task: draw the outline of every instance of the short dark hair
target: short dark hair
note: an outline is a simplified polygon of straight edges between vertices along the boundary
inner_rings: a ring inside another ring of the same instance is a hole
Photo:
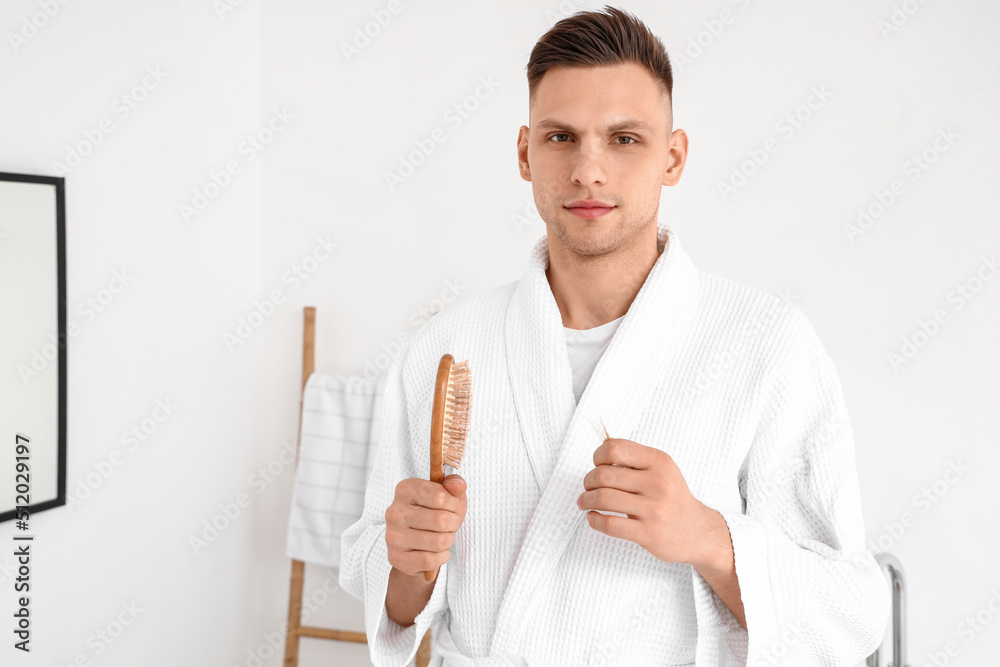
[[[533,102],[538,84],[547,70],[553,66],[584,67],[610,66],[631,62],[645,67],[656,80],[668,98],[668,105],[672,105],[672,70],[668,54],[663,44],[639,18],[623,10],[606,5],[602,10],[581,11],[559,21],[539,39],[532,50],[526,67],[529,91],[529,106]]]

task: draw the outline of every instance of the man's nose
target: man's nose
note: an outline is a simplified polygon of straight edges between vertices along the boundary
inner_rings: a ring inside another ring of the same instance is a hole
[[[607,156],[601,149],[591,146],[581,146],[574,158],[574,163],[572,177],[573,183],[586,184],[597,182],[602,184],[607,179],[605,161]]]

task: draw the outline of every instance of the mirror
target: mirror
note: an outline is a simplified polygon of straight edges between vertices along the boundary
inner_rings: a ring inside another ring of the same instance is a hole
[[[65,209],[64,178],[0,172],[0,357],[2,361],[0,379],[0,521],[26,519],[30,514],[66,504],[66,356]]]

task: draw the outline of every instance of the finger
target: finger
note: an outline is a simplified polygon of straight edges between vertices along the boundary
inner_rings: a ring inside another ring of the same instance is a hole
[[[612,488],[631,493],[641,493],[644,487],[643,483],[647,473],[628,467],[605,464],[594,467],[584,478],[583,483],[585,490],[592,490],[603,487]]]
[[[420,506],[411,506],[408,511],[404,520],[406,527],[418,530],[451,533],[456,532],[463,522],[458,514],[445,510],[431,509]]]
[[[399,570],[409,575],[417,575],[427,571],[434,571],[450,559],[450,551],[446,550],[442,552],[433,552],[414,550],[400,550],[392,553],[391,564]]]
[[[634,469],[645,469],[651,467],[662,452],[653,448],[645,446],[627,439],[614,438],[605,441],[595,450],[593,458],[595,466],[604,464],[630,467]]]
[[[597,489],[583,492],[578,498],[578,508],[585,510],[596,510],[616,512],[626,514],[631,518],[639,518],[645,515],[645,508],[646,502],[644,498],[638,495],[618,490],[601,487]]]
[[[442,532],[430,531],[408,528],[401,531],[399,538],[393,543],[399,548],[409,551],[421,551],[435,553],[446,551],[454,544],[456,534],[449,532]]]
[[[591,527],[600,532],[611,536],[629,540],[638,543],[641,527],[639,521],[631,518],[626,518],[610,515],[604,515],[594,511],[587,511],[587,520]]]
[[[412,505],[437,510],[444,510],[458,512],[464,499],[453,495],[441,484],[427,480],[422,480],[423,483],[416,487],[415,493],[408,498]]]
[[[446,477],[442,482],[442,484],[449,492],[453,496],[460,499],[464,499],[467,488],[467,484],[463,478],[458,475],[453,474]]]

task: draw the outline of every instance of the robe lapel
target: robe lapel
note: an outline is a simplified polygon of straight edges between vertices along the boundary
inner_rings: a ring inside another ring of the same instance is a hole
[[[531,518],[498,614],[490,653],[498,656],[515,650],[527,619],[530,603],[545,582],[585,515],[576,505],[576,498],[584,491],[583,478],[593,467],[593,452],[605,439],[599,427],[602,421],[612,437],[630,438],[656,387],[670,372],[670,361],[698,306],[699,272],[682,248],[675,232],[662,223],[658,225],[658,240],[666,245],[598,363],[577,406],[575,402],[561,316],[544,272],[549,263],[546,236],[532,250],[528,269],[514,291],[506,313],[504,334],[510,383],[527,453],[542,493]]]

